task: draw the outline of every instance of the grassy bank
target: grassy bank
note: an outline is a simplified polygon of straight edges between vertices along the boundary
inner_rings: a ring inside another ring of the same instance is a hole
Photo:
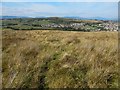
[[[35,87],[43,88],[41,87],[50,88],[68,88],[66,87],[73,88],[114,88],[118,87],[118,53],[118,39],[117,32],[75,32],[65,31],[67,32],[61,31],[51,31],[43,30],[25,31],[3,30],[2,32],[3,36],[2,41],[3,39],[3,49],[2,47],[3,54],[2,59],[3,71],[3,87],[11,88],[28,87]]]

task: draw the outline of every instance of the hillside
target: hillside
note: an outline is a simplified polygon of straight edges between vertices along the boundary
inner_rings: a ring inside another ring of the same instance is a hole
[[[2,69],[3,77],[3,87],[8,88],[32,88],[66,88],[117,88],[118,86],[118,53],[118,37],[117,32],[79,32],[69,31],[63,32],[65,31],[36,30],[32,31],[28,30],[24,31],[20,30],[2,30],[3,36],[2,41],[3,41],[2,45],[3,45],[2,49],[3,53],[2,55],[3,61],[2,59],[3,71]]]
[[[50,17],[46,18],[22,18],[8,19],[4,19],[2,20],[2,24],[1,26],[5,29],[20,30],[54,30],[69,31],[82,31],[86,32],[95,31],[118,31],[118,26],[117,22],[113,21],[109,21],[97,20],[89,20],[85,19],[87,20],[73,19],[67,18],[53,17]]]

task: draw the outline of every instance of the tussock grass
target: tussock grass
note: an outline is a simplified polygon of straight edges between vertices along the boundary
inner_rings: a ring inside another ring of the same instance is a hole
[[[17,88],[22,87],[31,88],[38,88],[36,87],[43,88],[117,88],[118,86],[118,41],[117,32],[75,32],[65,31],[67,32],[61,31],[49,31],[45,30],[35,31],[19,31],[7,30],[3,30],[3,49],[2,47],[3,55],[2,63],[3,71],[2,69],[3,75],[3,87],[8,88]]]

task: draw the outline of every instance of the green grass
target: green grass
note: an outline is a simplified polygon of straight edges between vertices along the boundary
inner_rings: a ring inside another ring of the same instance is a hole
[[[3,30],[3,39],[2,37],[3,43],[3,60],[2,58],[3,66],[3,87],[10,88],[27,87],[31,87],[58,88],[117,88],[118,86],[118,61],[117,57],[118,53],[118,41],[117,32],[85,32],[55,31],[42,30],[38,31],[25,31]]]

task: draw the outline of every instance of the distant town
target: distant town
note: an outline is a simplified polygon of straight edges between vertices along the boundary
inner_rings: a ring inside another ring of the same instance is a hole
[[[83,31],[87,32],[94,31],[118,31],[118,25],[117,21],[107,20],[84,20],[80,19],[64,18],[56,17],[40,18],[27,18],[23,17],[25,18],[14,18],[10,19],[10,18],[1,19],[2,21],[2,25],[1,25],[3,29],[4,29],[8,28],[6,29],[21,30],[57,30],[72,31]]]

